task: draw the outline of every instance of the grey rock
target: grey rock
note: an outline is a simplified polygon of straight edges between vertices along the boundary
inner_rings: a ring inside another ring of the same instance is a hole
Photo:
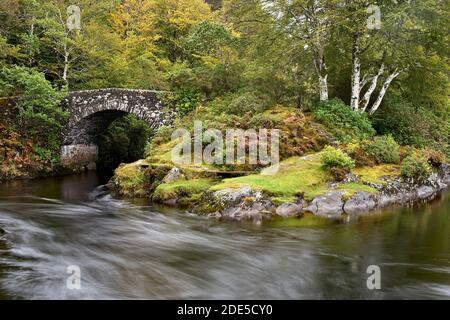
[[[392,204],[395,204],[397,200],[397,197],[393,195],[383,194],[379,196],[378,197],[377,201],[378,203],[378,207],[382,208]]]
[[[377,204],[375,200],[374,196],[369,193],[365,192],[358,192],[349,200],[345,203],[344,208],[345,213],[353,215],[354,214],[371,211],[372,210],[376,208]]]
[[[248,198],[259,195],[257,192],[256,195],[250,187],[241,187],[243,188],[235,189],[225,189],[217,191],[214,194],[214,198],[218,200],[221,204],[226,206],[236,204],[245,198]]]
[[[292,203],[281,204],[276,210],[277,215],[285,218],[290,217],[297,217],[301,215],[303,210],[303,208],[301,205]]]
[[[181,180],[185,178],[179,168],[175,167],[173,167],[162,180],[163,183],[171,183],[176,181]]]
[[[256,223],[260,223],[264,220],[271,220],[271,207],[269,203],[256,202],[249,206],[243,205],[228,208],[219,213],[220,219],[224,220],[247,221],[252,221]]]
[[[311,202],[309,206],[305,208],[305,211],[311,212],[316,215],[331,218],[337,218],[341,216],[344,211],[343,210],[344,203],[342,199],[343,192],[332,192],[325,195],[317,197]]]
[[[435,189],[429,186],[423,186],[417,189],[417,196],[419,200],[425,200],[430,198],[434,196],[436,192]]]
[[[170,206],[175,206],[177,205],[179,200],[178,198],[173,198],[175,199],[171,199],[164,201],[164,204]]]
[[[348,173],[345,177],[343,181],[341,182],[346,183],[358,182],[359,181],[359,177],[356,175],[352,173]]]

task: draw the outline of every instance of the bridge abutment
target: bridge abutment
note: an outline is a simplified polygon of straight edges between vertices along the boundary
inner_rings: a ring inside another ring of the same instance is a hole
[[[96,170],[96,162],[98,158],[98,149],[97,145],[91,144],[74,144],[72,145],[66,145],[61,147],[61,164],[66,167],[84,167],[89,170]]]

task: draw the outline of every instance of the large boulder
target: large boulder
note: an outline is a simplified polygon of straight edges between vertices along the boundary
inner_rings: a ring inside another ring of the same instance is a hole
[[[374,197],[372,194],[365,192],[358,192],[345,203],[344,208],[345,213],[352,215],[360,213],[367,212],[373,210],[377,206],[377,202],[376,202]]]
[[[314,199],[313,200],[308,207],[303,210],[313,213],[315,215],[321,216],[329,218],[338,218],[342,215],[344,203],[342,199],[343,192],[331,192],[321,196],[319,196]]]
[[[239,221],[248,220],[258,223],[262,222],[264,220],[270,220],[275,209],[275,208],[269,198],[265,197],[260,191],[256,191],[247,186],[235,189],[231,188],[223,189],[204,196],[202,200],[203,205],[199,206],[195,210],[223,220],[235,220]]]
[[[215,200],[219,202],[222,206],[227,207],[237,204],[242,200],[246,198],[260,197],[261,196],[259,192],[254,192],[250,187],[247,186],[235,189],[231,188],[220,190],[215,192],[214,195]]]
[[[280,205],[276,210],[276,214],[281,217],[285,218],[294,217],[298,217],[302,215],[303,211],[303,206],[295,203],[287,203]]]
[[[265,220],[270,220],[272,216],[272,206],[270,202],[262,201],[263,202],[242,203],[237,206],[229,207],[219,212],[214,214],[214,216],[223,220],[244,221],[251,221],[258,224]]]

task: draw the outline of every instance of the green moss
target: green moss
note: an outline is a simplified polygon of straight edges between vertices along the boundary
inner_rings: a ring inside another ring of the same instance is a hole
[[[145,161],[141,160],[131,164],[121,165],[115,170],[115,174],[112,180],[115,192],[124,197],[141,197],[145,196],[144,183],[144,171],[143,167],[148,165]]]
[[[274,205],[278,206],[287,203],[295,203],[297,199],[297,197],[293,196],[288,196],[284,197],[272,197],[272,201]]]
[[[395,177],[400,176],[400,168],[398,165],[386,164],[384,165],[380,165],[372,167],[367,167],[357,168],[353,170],[353,173],[359,176],[362,182],[369,183],[373,183],[381,185],[385,185],[387,183],[380,178],[387,177]]]
[[[163,144],[157,145],[153,145],[151,151],[151,156],[149,157],[149,161],[153,163],[162,163],[167,164],[172,163],[172,151],[175,146],[181,142],[181,139],[176,139]]]
[[[166,184],[160,184],[156,189],[153,196],[153,200],[159,202],[169,201],[168,200],[181,198],[180,200],[180,204],[187,204],[192,203],[199,200],[202,193],[207,190],[213,185],[214,181],[210,179],[194,179],[192,180],[181,180]]]
[[[348,184],[343,184],[338,186],[337,189],[345,192],[343,196],[343,200],[346,201],[348,200],[357,193],[360,192],[365,192],[373,194],[376,194],[380,192],[376,189],[362,183],[346,183]]]
[[[240,188],[245,186],[249,186],[253,189],[262,191],[272,196],[279,198],[292,198],[302,194],[305,199],[311,199],[318,195],[328,192],[326,183],[330,178],[330,174],[325,171],[321,168],[320,158],[320,154],[314,154],[304,157],[296,157],[290,158],[280,163],[280,170],[274,175],[265,175],[264,173],[235,178],[226,179],[221,183],[212,187],[212,191],[230,188]]]
[[[336,189],[345,191],[351,195],[353,195],[358,192],[366,192],[375,194],[378,193],[378,190],[362,183],[349,183],[345,184],[342,184]]]
[[[178,164],[173,163],[172,158],[172,151],[175,146],[181,143],[181,139],[178,139],[162,144],[153,147],[151,151],[151,155],[147,160],[153,164],[160,164],[167,165],[176,166],[182,170],[190,179],[215,177],[219,171],[218,169],[211,165],[204,164],[194,164],[192,159],[186,159],[186,164]],[[192,157],[192,155],[186,155],[187,158]]]

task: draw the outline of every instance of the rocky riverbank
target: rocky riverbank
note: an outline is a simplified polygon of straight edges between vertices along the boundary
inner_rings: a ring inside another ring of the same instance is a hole
[[[351,195],[344,191],[335,190],[316,197],[309,201],[300,196],[292,202],[288,202],[277,205],[273,198],[259,191],[254,190],[249,187],[244,187],[237,189],[227,189],[204,193],[201,202],[208,205],[200,205],[194,208],[193,212],[205,214],[216,218],[228,220],[252,220],[258,222],[265,220],[270,220],[275,217],[288,218],[295,217],[299,218],[306,214],[333,219],[340,219],[344,217],[360,215],[392,205],[403,205],[432,200],[441,192],[450,187],[450,165],[442,165],[439,171],[423,181],[406,180],[399,177],[391,179],[386,177],[385,184],[378,184],[372,183],[371,185],[378,192],[356,191]]]
[[[167,166],[153,165],[143,161],[120,167],[109,184],[110,190],[118,197],[143,197],[150,198],[156,203],[184,208],[190,212],[223,220],[249,221],[260,222],[283,218],[300,218],[311,215],[322,218],[341,219],[357,216],[391,205],[408,205],[412,203],[431,200],[444,190],[450,187],[450,165],[442,164],[427,179],[415,180],[403,178],[397,165],[382,165],[356,169],[341,182],[333,182],[329,174],[320,168],[320,157],[318,153],[307,156],[290,158],[281,163],[279,172],[274,175],[265,175],[264,170],[260,173],[239,177],[222,179],[219,173]]]

